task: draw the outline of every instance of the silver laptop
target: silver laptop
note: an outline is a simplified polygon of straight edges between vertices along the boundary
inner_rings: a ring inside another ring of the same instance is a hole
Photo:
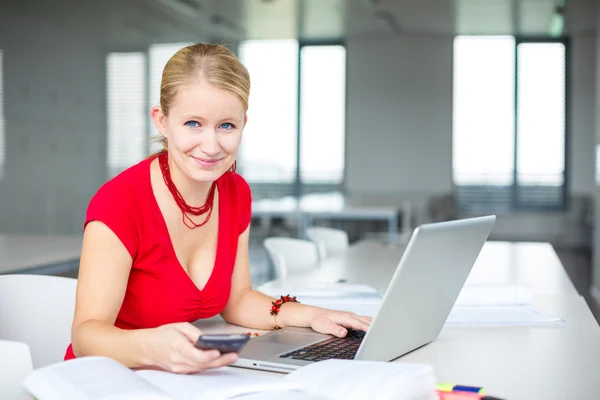
[[[251,339],[241,352],[234,366],[279,372],[290,372],[309,363],[333,358],[380,361],[390,361],[431,342],[437,338],[476,260],[494,225],[496,217],[492,215],[481,217],[421,225],[414,232],[403,254],[385,294],[380,307],[367,332],[351,331],[343,338],[320,334],[309,328],[285,328]]]

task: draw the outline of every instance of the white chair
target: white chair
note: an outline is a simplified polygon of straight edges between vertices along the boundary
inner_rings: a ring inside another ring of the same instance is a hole
[[[328,257],[340,255],[347,251],[349,244],[349,240],[347,232],[342,230],[326,227],[318,227],[314,226],[306,229],[306,234],[309,239],[317,244],[320,256],[322,260]]]
[[[0,339],[22,342],[28,345],[31,351],[33,364],[35,368],[62,361],[66,350],[71,340],[71,327],[75,310],[76,279],[53,276],[35,275],[0,275]]]
[[[4,399],[19,400],[32,399],[22,385],[23,380],[31,373],[33,369],[30,350],[27,344],[20,342],[0,340],[0,398]]]
[[[272,262],[277,272],[278,278],[283,279],[287,277],[289,272],[301,271],[313,268],[319,263],[319,255],[317,245],[311,241],[299,239],[283,237],[271,237],[265,239],[263,243]]]

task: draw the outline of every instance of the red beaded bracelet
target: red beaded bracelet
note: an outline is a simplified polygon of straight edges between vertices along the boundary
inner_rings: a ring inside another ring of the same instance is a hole
[[[276,317],[280,310],[280,308],[283,304],[287,302],[291,302],[300,303],[296,298],[296,296],[291,297],[289,294],[285,296],[281,296],[280,299],[276,300],[277,301],[272,302],[272,306],[270,312],[274,317],[275,323],[274,329],[280,329],[280,328],[277,323],[276,318]]]

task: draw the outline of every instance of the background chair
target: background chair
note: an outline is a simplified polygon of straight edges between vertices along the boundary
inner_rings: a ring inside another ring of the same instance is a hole
[[[319,261],[319,255],[317,245],[313,242],[306,240],[283,237],[272,237],[264,239],[263,244],[266,249],[270,259],[276,270],[277,278],[286,278],[289,272],[305,270],[315,267]]]
[[[347,232],[340,229],[336,229],[327,227],[318,227],[314,226],[306,229],[306,234],[309,239],[317,244],[319,251],[320,258],[324,260],[325,258],[342,254],[349,248],[349,238]]]
[[[52,276],[34,275],[0,275],[0,339],[16,341],[26,343],[31,351],[33,366],[37,368],[63,360],[65,352],[71,340],[71,328],[75,307],[76,279]]]
[[[31,399],[27,391],[23,388],[22,383],[25,378],[31,373],[33,369],[30,350],[27,344],[20,342],[0,340],[0,399],[20,400]]]

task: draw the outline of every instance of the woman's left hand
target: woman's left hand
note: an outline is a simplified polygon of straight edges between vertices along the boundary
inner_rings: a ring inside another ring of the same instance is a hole
[[[359,316],[350,312],[330,310],[328,309],[317,309],[310,323],[310,327],[315,331],[326,334],[331,334],[338,337],[344,337],[347,333],[348,328],[366,332],[373,318],[366,316]]]

